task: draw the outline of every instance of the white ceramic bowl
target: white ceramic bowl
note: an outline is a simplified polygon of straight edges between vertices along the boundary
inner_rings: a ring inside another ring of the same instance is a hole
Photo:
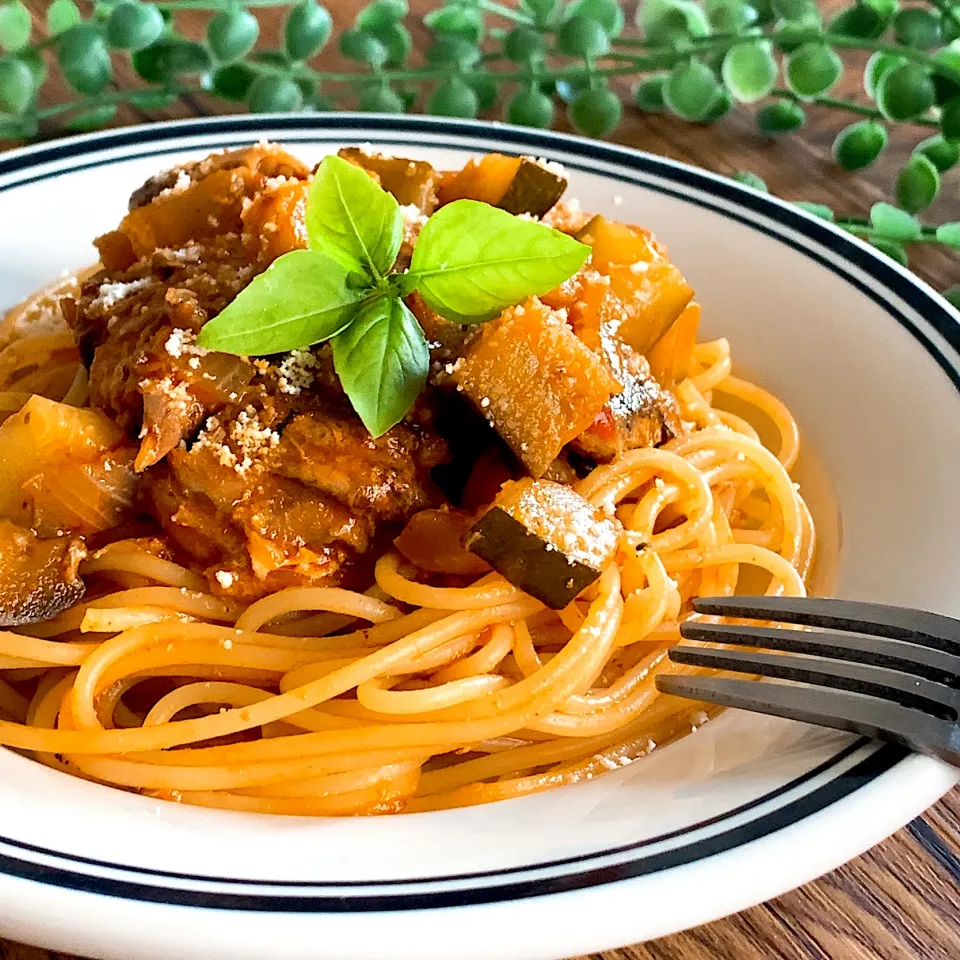
[[[385,818],[339,820],[270,818],[175,806],[75,780],[0,750],[0,935],[89,956],[145,960],[204,956],[213,960],[452,960],[552,960],[660,936],[739,910],[810,880],[888,836],[949,790],[958,773],[930,759],[799,724],[728,712],[699,732],[632,766],[578,786],[473,809]],[[262,137],[282,141],[311,161],[348,143],[367,142],[451,166],[490,149],[546,156],[565,165],[582,206],[649,226],[665,240],[703,303],[705,333],[730,337],[737,365],[787,400],[799,419],[809,455],[800,477],[835,561],[835,593],[959,614],[960,332],[957,313],[914,277],[861,243],[785,204],[720,178],[662,159],[581,139],[492,125],[412,118],[324,115],[314,117],[230,118],[128,129],[0,155],[0,305],[9,305],[61,272],[93,261],[92,237],[117,223],[131,190],[162,167]]]

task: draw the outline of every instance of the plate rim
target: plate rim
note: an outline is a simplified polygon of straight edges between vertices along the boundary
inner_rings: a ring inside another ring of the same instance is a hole
[[[584,157],[594,156],[629,170],[638,170],[689,187],[704,190],[734,205],[770,216],[776,211],[780,225],[835,251],[841,259],[861,269],[887,291],[910,305],[960,354],[960,315],[922,280],[839,228],[790,204],[694,166],[641,151],[546,131],[533,131],[504,124],[409,116],[399,117],[370,114],[338,113],[314,115],[275,114],[184,119],[85,134],[0,154],[0,189],[9,175],[78,156],[93,157],[112,148],[169,142],[176,151],[189,149],[195,140],[218,133],[242,135],[286,130],[316,133],[366,129],[396,140],[401,133],[421,131],[477,138],[519,148],[540,144]],[[901,826],[948,790],[960,773],[950,772],[938,762],[909,755],[893,747],[881,747],[871,757],[884,754],[889,765],[868,782],[855,788],[844,797],[773,831],[773,835],[797,832],[816,819],[871,792],[888,793],[891,783],[910,777],[914,787],[923,786],[911,798],[913,802],[900,804],[894,817],[886,816],[882,833],[865,829],[852,846],[862,845],[844,858],[851,858],[889,835],[892,819]],[[839,865],[833,857],[820,856],[799,876],[779,877],[783,889],[761,894],[764,898],[803,883]],[[685,870],[688,864],[656,870],[631,879],[622,873],[599,883],[631,884],[667,871]],[[724,857],[768,842],[769,834],[710,855]],[[456,908],[471,902],[507,902],[500,900],[465,901],[460,890],[455,903],[412,906],[408,909]],[[543,889],[543,881],[531,881],[542,888],[523,896],[554,898],[561,889]],[[960,377],[956,368],[938,360],[960,391]],[[370,910],[398,909],[384,904],[382,896]],[[124,153],[118,160],[134,159],[147,153]],[[703,917],[690,919],[691,924],[713,919],[708,910]],[[10,189],[29,181],[16,179],[7,185]],[[255,909],[277,911],[276,902]],[[889,314],[893,305],[877,300]],[[924,343],[928,353],[937,358],[932,345]],[[0,857],[0,874],[9,873]],[[748,898],[737,910],[758,901]],[[750,229],[762,229],[754,222],[746,221]],[[913,325],[903,324],[920,340]],[[688,193],[682,199],[695,202]],[[786,242],[784,234],[773,235]],[[99,889],[97,896],[110,895]],[[235,905],[216,909],[238,909]]]

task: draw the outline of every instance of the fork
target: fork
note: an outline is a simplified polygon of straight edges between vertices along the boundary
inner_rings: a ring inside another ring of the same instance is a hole
[[[960,767],[960,620],[919,610],[849,600],[766,596],[733,596],[693,600],[696,613],[817,628],[806,630],[690,620],[680,625],[681,636],[688,640],[778,651],[774,653],[695,646],[674,646],[668,653],[674,663],[731,671],[792,683],[775,683],[718,676],[658,675],[657,688],[665,693],[834,728],[895,742]]]

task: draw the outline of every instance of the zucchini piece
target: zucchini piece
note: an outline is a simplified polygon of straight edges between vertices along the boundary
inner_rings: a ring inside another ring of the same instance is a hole
[[[429,216],[436,207],[440,174],[427,162],[367,152],[358,147],[342,148],[337,155],[374,174],[381,186],[393,195],[400,204],[405,206],[414,205],[424,214]]]
[[[505,483],[491,506],[470,529],[464,541],[466,548],[487,562],[511,583],[553,609],[563,609],[584,589],[598,579],[603,569],[614,558],[619,538],[619,524],[567,486],[550,481],[525,479]]]
[[[541,477],[569,442],[588,427],[612,395],[622,389],[604,361],[575,335],[566,321],[535,297],[521,305],[505,310],[500,317],[482,326],[479,333],[466,346],[449,379],[496,430],[533,477]]]
[[[506,192],[495,205],[512,214],[527,214],[539,218],[548,212],[560,199],[567,187],[567,179],[554,170],[528,158],[521,158],[519,166]]]

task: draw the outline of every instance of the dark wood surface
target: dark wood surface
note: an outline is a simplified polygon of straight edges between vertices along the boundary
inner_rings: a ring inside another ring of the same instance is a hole
[[[597,955],[592,960],[864,960],[956,960],[960,955],[960,789],[956,791],[885,843],[820,880],[770,902],[700,928],[651,942]],[[664,116],[642,116],[628,109],[623,126],[609,139],[727,174],[746,168],[763,177],[775,193],[787,198],[825,202],[851,215],[864,214],[875,201],[888,198],[897,170],[920,135],[913,129],[893,134],[890,151],[872,170],[846,175],[831,162],[832,139],[851,117],[813,108],[807,126],[799,133],[774,143],[756,134],[750,110],[740,108],[710,129]],[[957,257],[925,247],[911,261],[918,273],[940,290],[960,280]],[[130,108],[121,108],[116,123],[131,123],[220,112],[218,105],[198,96],[164,111],[146,113]],[[954,178],[929,213],[931,220],[960,217],[960,195]],[[50,960],[54,955],[38,949],[0,940],[0,960]],[[356,0],[325,0],[340,27],[350,24],[359,5]],[[264,44],[275,44],[282,15],[276,11],[260,10]],[[855,94],[861,79],[853,57],[839,94]],[[204,14],[181,15],[179,22],[202,37]],[[127,66],[116,71],[120,85],[134,85],[137,80]],[[46,1],[26,0],[41,27]],[[411,9],[422,12],[435,6],[427,0],[412,0]],[[61,96],[53,82],[47,86],[47,97]],[[342,68],[335,57],[325,58],[333,70]]]

